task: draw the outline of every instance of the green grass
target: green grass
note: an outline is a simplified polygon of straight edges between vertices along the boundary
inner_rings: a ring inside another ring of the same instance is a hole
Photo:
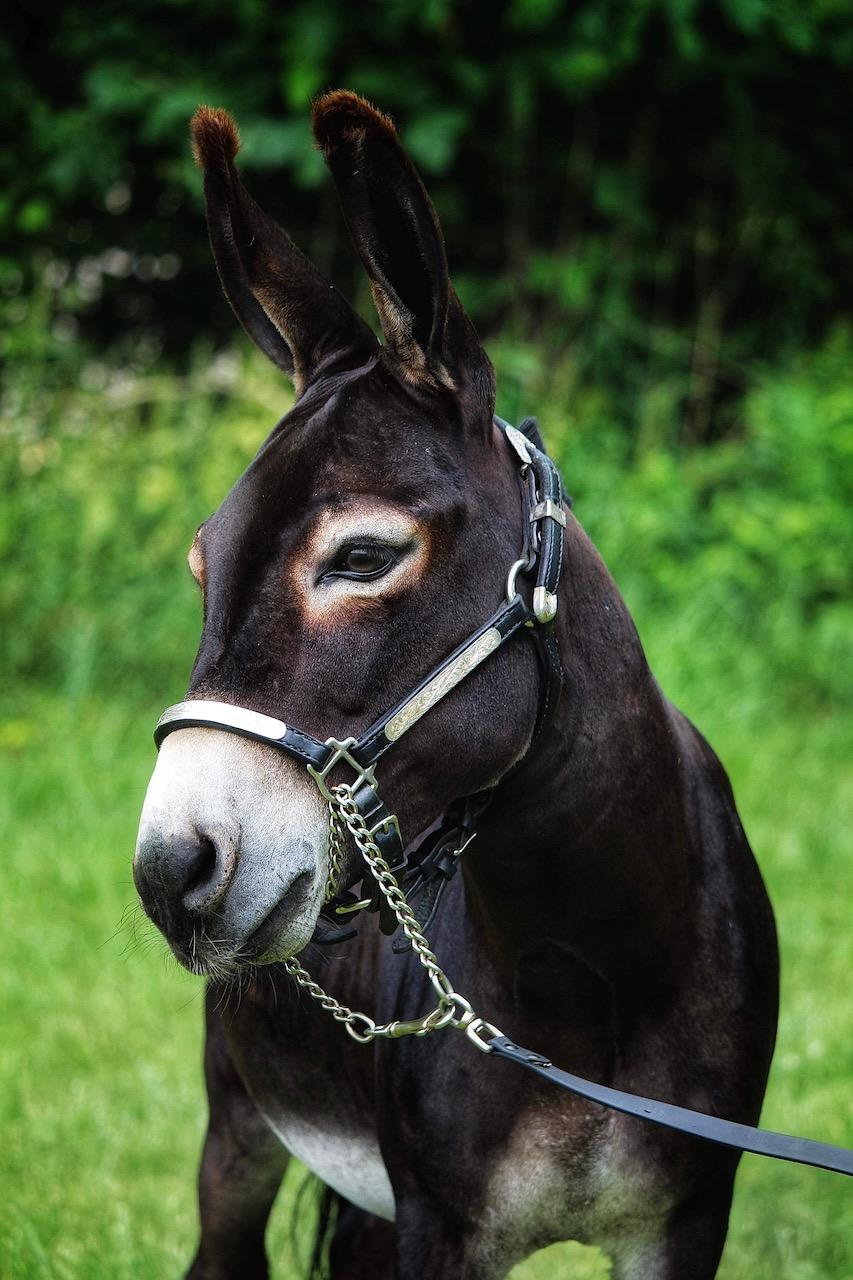
[[[198,631],[199,598],[181,559],[196,524],[214,508],[288,402],[281,378],[244,351],[210,360],[200,351],[185,376],[87,361],[71,350],[67,365],[22,361],[0,390],[0,644],[6,696],[0,721],[0,817],[4,926],[0,940],[0,1280],[94,1280],[179,1276],[195,1240],[194,1178],[203,1127],[200,984],[167,959],[164,944],[132,939],[130,862],[139,810],[152,761],[151,726],[163,705],[180,697]],[[587,527],[625,592],[663,687],[708,735],[730,771],[746,826],[775,903],[784,953],[780,1036],[763,1121],[766,1126],[853,1145],[853,1000],[853,879],[850,873],[853,741],[842,711],[849,694],[851,507],[853,500],[853,332],[841,329],[825,346],[775,370],[757,370],[735,433],[707,448],[687,450],[672,442],[672,405],[649,388],[633,423],[622,422],[603,389],[577,388],[539,354],[496,343],[502,411],[513,419],[535,406]],[[742,1165],[721,1280],[853,1280],[853,1202],[846,1180],[748,1156]],[[516,1280],[601,1280],[609,1266],[597,1252],[566,1245],[517,1268]],[[288,1223],[301,1171],[295,1169],[275,1210],[270,1237],[276,1280],[296,1280]],[[306,1201],[302,1246],[312,1217]]]
[[[32,692],[19,698],[0,730],[5,930],[2,934],[0,1088],[4,1153],[0,1168],[0,1275],[11,1280],[177,1276],[190,1256],[195,1238],[194,1175],[205,1116],[200,1066],[201,985],[164,958],[164,946],[134,946],[124,912],[134,900],[129,868],[136,821],[153,755],[148,732],[160,705],[86,701],[73,705],[51,694]],[[840,718],[737,721],[710,708],[705,718],[734,778],[740,806],[776,905],[785,962],[779,1044],[763,1119],[765,1126],[853,1144],[850,1082],[853,1070],[851,883],[843,845],[853,817],[843,765],[851,756]],[[849,1183],[831,1175],[747,1157],[742,1166],[721,1280],[849,1280],[853,1275],[853,1223]],[[594,1252],[574,1246],[544,1252],[513,1274],[520,1280],[568,1276],[588,1280],[608,1275],[607,1262]],[[299,1179],[290,1177],[276,1209],[269,1239],[278,1280],[297,1276],[288,1239],[289,1208]]]

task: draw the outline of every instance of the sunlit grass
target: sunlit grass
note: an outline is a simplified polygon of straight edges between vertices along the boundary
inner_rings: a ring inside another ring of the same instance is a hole
[[[176,967],[144,924],[134,924],[130,862],[136,819],[153,757],[148,731],[159,706],[89,700],[72,707],[54,695],[22,695],[0,727],[3,773],[0,779],[4,923],[0,947],[0,1109],[5,1144],[0,1169],[0,1275],[15,1280],[177,1277],[192,1253],[195,1235],[194,1178],[205,1114],[200,1069],[201,987]],[[779,1045],[763,1120],[768,1126],[839,1142],[853,1143],[850,1082],[853,1071],[851,877],[843,846],[851,823],[851,797],[844,787],[849,748],[838,719],[733,724],[730,712],[717,717],[697,690],[694,705],[732,771],[741,808],[776,905],[784,953],[783,1006]],[[746,1157],[741,1172],[722,1280],[848,1280],[853,1274],[853,1218],[849,1185],[839,1177]],[[513,1273],[517,1280],[602,1280],[608,1263],[593,1252],[575,1246],[544,1252]],[[296,1174],[278,1201],[270,1237],[277,1280],[296,1278],[289,1233]]]
[[[290,400],[283,381],[256,358],[200,355],[184,378],[105,367],[94,381],[82,371],[54,389],[38,367],[21,366],[4,394],[0,522],[0,641],[6,678],[0,732],[0,860],[4,925],[0,938],[0,1278],[7,1280],[98,1280],[180,1276],[196,1241],[194,1179],[205,1116],[201,1072],[201,991],[134,911],[130,866],[137,816],[153,759],[150,728],[163,705],[180,697],[198,632],[199,598],[182,561],[195,526],[214,508]],[[615,420],[601,395],[561,396],[556,371],[537,357],[524,367],[497,344],[502,412],[514,417],[536,408],[583,522],[601,549],[635,614],[653,668],[666,691],[702,728],[730,770],[741,812],[776,905],[783,950],[782,1017],[763,1124],[832,1141],[853,1144],[853,927],[851,731],[840,709],[848,682],[850,614],[843,588],[849,560],[850,338],[766,377],[743,405],[742,433],[700,451],[657,448]],[[742,1164],[721,1280],[853,1280],[853,1205],[848,1182],[830,1175],[747,1157]],[[602,1280],[609,1267],[602,1255],[573,1244],[546,1251],[515,1271],[515,1280]],[[274,1211],[270,1240],[276,1280],[297,1280],[290,1227],[301,1172],[295,1168]],[[312,1218],[307,1200],[295,1240],[304,1253]]]

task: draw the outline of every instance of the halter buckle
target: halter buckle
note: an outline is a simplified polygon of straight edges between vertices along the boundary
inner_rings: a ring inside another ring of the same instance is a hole
[[[567,522],[565,513],[559,504],[549,498],[538,502],[531,512],[529,519],[533,523],[546,519],[553,519],[561,528],[565,529]]]
[[[552,622],[556,615],[558,606],[557,595],[548,591],[544,586],[538,586],[534,589],[533,598],[533,611],[537,621],[541,624]]]
[[[374,764],[364,767],[351,753],[351,748],[357,745],[357,739],[350,737],[340,741],[330,736],[324,744],[332,750],[332,755],[321,770],[310,764],[306,768],[316,783],[323,797],[330,803],[334,803],[335,797],[326,784],[327,777],[339,762],[344,761],[355,771],[356,779],[348,785],[354,790],[365,781],[374,791],[377,786]]]
[[[389,812],[385,817],[381,819],[372,827],[367,828],[370,837],[375,841],[378,835],[387,836],[394,832],[402,845],[402,838],[397,815]]]

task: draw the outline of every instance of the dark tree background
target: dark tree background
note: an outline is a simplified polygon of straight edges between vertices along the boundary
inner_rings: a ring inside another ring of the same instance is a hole
[[[199,101],[227,106],[241,123],[246,181],[309,253],[358,301],[365,290],[307,125],[310,98],[331,85],[355,88],[394,115],[440,209],[457,286],[481,327],[533,342],[547,360],[571,360],[572,380],[606,382],[626,413],[649,385],[673,378],[681,439],[699,444],[731,429],[751,368],[819,340],[828,324],[848,312],[853,251],[853,7],[845,0],[656,0],[510,1],[391,0],[354,4],[347,0],[272,5],[263,0],[137,0],[132,5],[97,0],[84,6],[31,4],[7,21],[0,45],[6,137],[0,199],[0,281],[5,299],[8,355],[32,293],[44,286],[56,295],[58,331],[98,346],[145,334],[149,351],[182,361],[197,337],[225,338],[234,327],[212,271],[201,221],[200,184],[189,157],[186,122]]]
[[[245,339],[220,292],[205,237],[200,180],[189,153],[187,122],[200,102],[228,107],[241,123],[245,182],[368,315],[367,289],[309,130],[310,98],[329,86],[353,87],[394,115],[442,215],[455,282],[485,337],[498,374],[498,410],[511,420],[536,412],[586,528],[625,595],[660,686],[705,732],[727,766],[777,912],[783,948],[783,1019],[763,1124],[850,1145],[853,938],[849,843],[853,754],[850,653],[853,630],[853,316],[853,0],[167,0],[20,1],[0,26],[0,585],[0,820],[6,928],[0,931],[0,1276],[9,1280],[110,1280],[181,1275],[194,1247],[193,1183],[202,1123],[195,997],[126,926],[135,824],[154,754],[149,732],[164,704],[181,698],[198,639],[201,602],[184,560],[195,527],[216,507],[292,400],[288,380]],[[852,1280],[849,1191],[843,1180],[746,1159],[720,1280]],[[518,1271],[517,1278],[608,1275],[606,1260],[568,1248]],[[286,1244],[296,1185],[288,1184],[269,1239],[279,1280],[305,1274]],[[302,1250],[312,1213],[299,1199]]]

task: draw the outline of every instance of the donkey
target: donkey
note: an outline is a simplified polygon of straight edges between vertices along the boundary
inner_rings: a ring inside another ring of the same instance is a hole
[[[205,1068],[210,1113],[199,1178],[201,1240],[188,1274],[195,1280],[260,1280],[267,1275],[265,1223],[291,1153],[322,1179],[337,1207],[326,1264],[333,1279],[496,1280],[535,1250],[569,1238],[602,1247],[618,1280],[710,1280],[716,1273],[726,1233],[738,1154],[608,1111],[477,1052],[450,1027],[423,1036],[355,1043],[290,977],[300,965],[342,1004],[377,1019],[416,1020],[429,1006],[429,980],[417,956],[393,943],[369,912],[350,915],[353,937],[320,949],[318,924],[335,862],[344,888],[365,874],[357,852],[330,838],[329,808],[306,767],[260,740],[187,719],[163,741],[144,804],[133,870],[141,902],[183,965],[208,979]],[[522,537],[516,458],[495,409],[494,371],[451,285],[437,214],[389,119],[355,94],[335,90],[315,102],[312,123],[373,291],[383,343],[245,191],[234,166],[239,134],[226,112],[201,107],[192,124],[195,155],[204,175],[210,241],[225,294],[250,337],[295,382],[296,400],[191,546],[188,563],[204,594],[204,626],[184,706],[212,699],[269,723],[299,725],[306,742],[357,736],[495,610]],[[594,548],[566,505],[550,513],[564,527],[565,561],[549,624],[562,666],[563,691],[540,735],[543,672],[524,626],[420,719],[382,765],[381,794],[409,839],[461,803],[474,803],[476,830],[429,926],[430,947],[476,1011],[560,1065],[599,1081],[751,1124],[758,1118],[775,1038],[778,971],[773,915],[723,768],[702,736],[663,696],[650,671],[629,612]],[[530,593],[522,566],[517,593]]]

